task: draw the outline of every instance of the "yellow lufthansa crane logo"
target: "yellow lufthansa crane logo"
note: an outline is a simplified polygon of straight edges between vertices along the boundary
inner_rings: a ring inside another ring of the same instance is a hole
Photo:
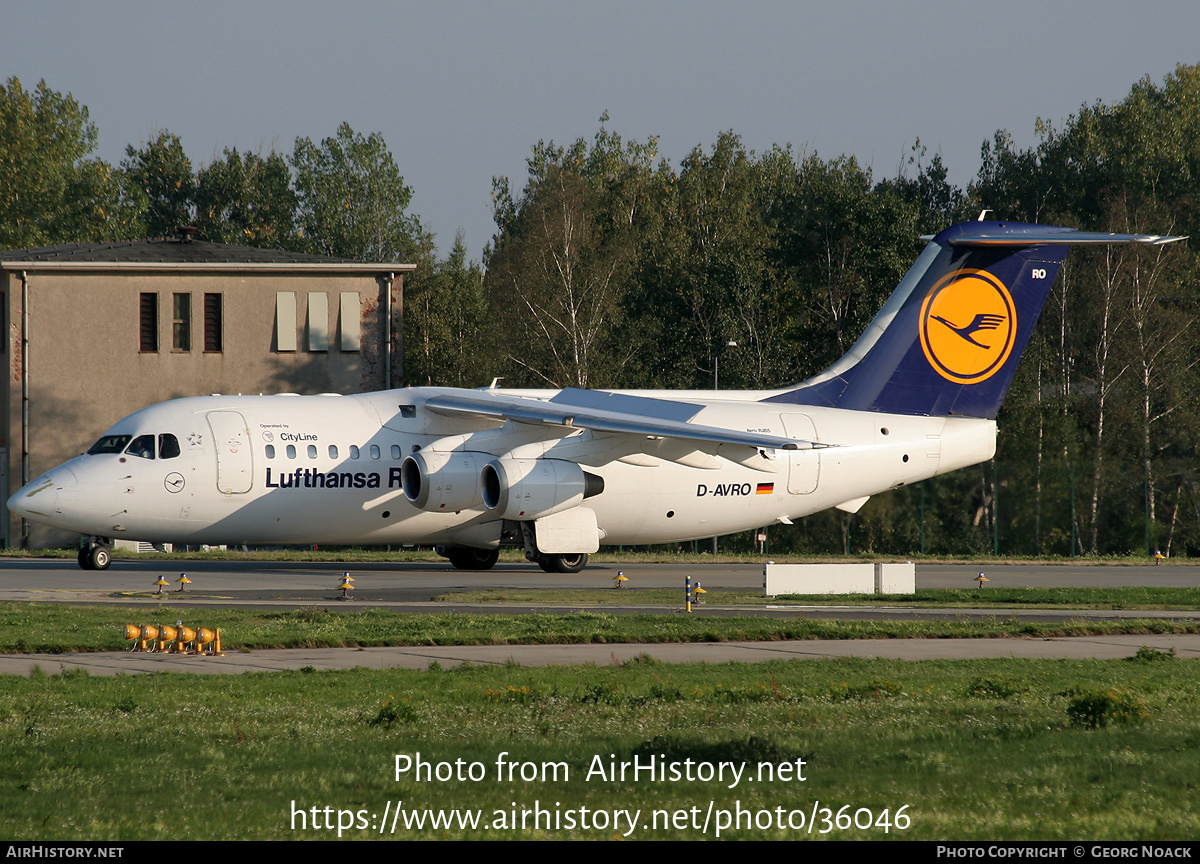
[[[1016,337],[1017,321],[1014,302],[1007,288],[994,275],[982,270],[960,270],[945,277],[936,284],[923,302],[919,320],[921,347],[928,362],[941,376],[956,383],[973,384],[987,380],[1001,368],[1010,355]]]

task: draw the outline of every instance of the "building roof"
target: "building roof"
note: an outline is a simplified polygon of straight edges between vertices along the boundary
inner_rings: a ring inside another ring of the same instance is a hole
[[[179,238],[86,244],[70,244],[48,247],[0,251],[0,269],[108,270],[143,269],[166,270],[298,270],[360,272],[403,272],[415,269],[415,265],[380,262],[368,263],[311,254]]]

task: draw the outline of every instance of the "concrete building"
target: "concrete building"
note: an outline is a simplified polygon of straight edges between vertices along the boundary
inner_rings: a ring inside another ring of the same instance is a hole
[[[0,323],[8,337],[0,343],[8,364],[0,407],[0,486],[4,499],[42,472],[86,450],[111,424],[142,407],[172,398],[212,393],[361,392],[399,386],[403,375],[403,276],[416,265],[366,263],[192,240],[188,232],[176,239],[65,246],[0,252]],[[72,539],[9,517],[4,510],[4,546],[60,544]]]

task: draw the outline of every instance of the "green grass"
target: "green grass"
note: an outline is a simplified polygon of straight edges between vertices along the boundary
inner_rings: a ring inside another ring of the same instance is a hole
[[[766,641],[790,639],[928,638],[1006,637],[1041,638],[1082,635],[1200,633],[1200,622],[1157,619],[1109,621],[1032,622],[1000,617],[979,621],[851,621],[816,619],[633,614],[620,616],[599,611],[562,614],[495,615],[479,613],[399,614],[380,609],[339,607],[272,611],[170,607],[125,609],[109,606],[88,607],[62,604],[0,603],[0,653],[55,653],[124,649],[123,625],[173,623],[180,619],[190,626],[221,628],[225,650],[275,648],[429,645],[486,645],[733,641]]]
[[[765,598],[759,590],[713,590],[703,595],[704,604],[714,606],[746,605],[755,606],[790,604],[805,605],[881,605],[926,608],[993,608],[999,611],[1034,608],[1057,609],[1150,610],[1200,610],[1200,587],[1139,587],[1090,588],[1078,587],[1042,588],[928,589],[905,595],[838,594],[834,595],[783,595]],[[448,592],[434,597],[435,601],[461,603],[530,603],[582,605],[682,605],[683,589],[532,589],[506,588]]]
[[[488,822],[519,808],[641,809],[644,825],[655,809],[666,811],[714,810],[818,811],[814,840],[843,806],[894,816],[904,806],[910,828],[832,830],[826,838],[997,839],[1192,839],[1200,833],[1200,678],[1195,661],[1169,658],[1139,661],[799,661],[746,665],[659,665],[649,659],[609,668],[468,667],[457,669],[277,673],[228,676],[154,675],[103,678],[71,675],[0,678],[0,821],[7,839],[180,839],[333,837],[337,831],[292,831],[292,809],[328,808],[381,817],[389,801],[410,808],[479,808]],[[604,765],[656,753],[677,760],[783,763],[803,759],[805,781],[718,783],[585,780],[596,756]],[[480,782],[396,779],[394,757],[420,755],[427,763],[479,762],[486,776]],[[616,830],[543,830],[398,830],[394,838],[612,838]],[[566,762],[570,779],[496,779],[500,753],[519,763]],[[770,840],[809,835],[801,831],[742,827],[721,836]],[[701,839],[696,826],[636,830],[635,838]],[[379,834],[352,828],[344,836],[365,839]]]

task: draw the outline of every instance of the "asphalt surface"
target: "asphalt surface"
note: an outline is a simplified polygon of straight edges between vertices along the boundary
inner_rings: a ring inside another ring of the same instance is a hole
[[[356,564],[242,561],[163,561],[118,559],[108,571],[84,571],[69,559],[0,559],[0,600],[51,602],[96,602],[139,603],[158,590],[154,583],[161,575],[173,584],[164,592],[173,595],[173,602],[211,605],[246,604],[307,606],[337,600],[336,586],[345,570],[355,578],[353,597],[374,604],[422,604],[445,592],[487,589],[611,589],[618,570],[628,578],[627,589],[682,588],[687,575],[710,589],[762,589],[762,564],[591,564],[580,574],[546,574],[533,565],[503,563],[488,571],[459,571],[446,564],[360,563]],[[917,564],[917,588],[975,588],[974,580],[982,568],[990,580],[989,587],[1103,587],[1137,585],[1200,586],[1200,565],[991,565]],[[182,570],[194,581],[182,597],[175,589]]]
[[[119,559],[108,572],[84,572],[72,561],[56,559],[0,559],[0,601],[106,604],[133,609],[154,609],[160,606],[358,609],[368,606],[413,613],[457,611],[492,614],[581,611],[579,605],[444,603],[431,598],[451,591],[514,588],[550,591],[563,588],[611,589],[618,570],[627,575],[633,597],[640,588],[680,588],[688,575],[710,590],[762,588],[762,566],[755,564],[595,564],[576,575],[548,574],[528,565],[502,564],[487,572],[461,572],[446,565],[380,563],[354,564],[233,561],[175,562]],[[1191,657],[1200,656],[1200,636],[1119,636],[1051,639],[870,640],[629,645],[478,646],[424,648],[326,649],[231,652],[220,658],[120,652],[68,655],[0,655],[0,674],[30,674],[35,666],[48,673],[77,668],[98,675],[175,671],[218,673],[314,668],[388,667],[425,668],[434,661],[441,664],[518,662],[524,666],[621,663],[644,653],[663,662],[751,662],[794,658],[885,657],[916,660],[988,657],[1107,658],[1130,656],[1143,644]],[[993,565],[984,568],[992,586],[1200,586],[1200,565]],[[988,609],[913,609],[886,606],[804,606],[784,603],[767,606],[733,607],[696,606],[694,614],[869,619],[992,618],[998,613]],[[1024,610],[1003,616],[1048,621],[1088,618],[1148,618],[1197,619],[1200,611]],[[979,568],[967,565],[918,564],[917,588],[973,587]],[[684,614],[677,608],[635,604],[603,607],[604,613]],[[347,569],[354,578],[353,600],[344,603],[336,586]],[[182,571],[193,581],[183,593],[176,589]],[[154,583],[161,575],[173,584],[160,595]]]

